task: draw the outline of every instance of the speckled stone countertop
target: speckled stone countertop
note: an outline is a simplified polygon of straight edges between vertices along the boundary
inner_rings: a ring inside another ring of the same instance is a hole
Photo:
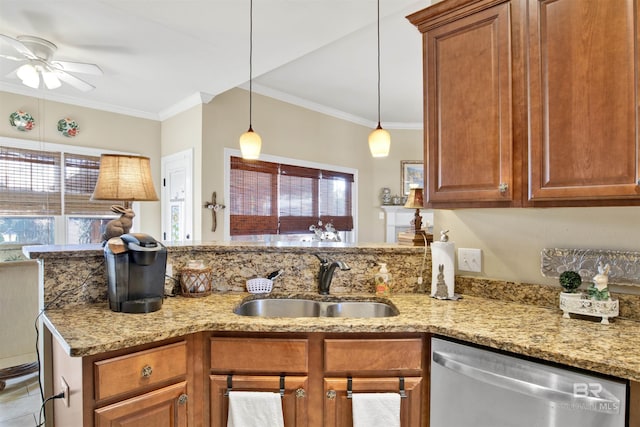
[[[245,317],[234,314],[233,310],[243,299],[251,296],[245,293],[227,293],[198,298],[177,297],[166,299],[162,309],[149,314],[124,314],[110,311],[106,304],[95,304],[48,310],[44,314],[45,323],[71,356],[85,356],[203,331],[330,333],[403,332],[424,332],[438,334],[490,347],[640,382],[640,322],[616,318],[609,326],[586,320],[562,318],[560,310],[505,301],[466,296],[460,301],[439,301],[422,294],[395,294],[390,299],[400,312],[397,317],[360,319],[334,318],[269,318]]]

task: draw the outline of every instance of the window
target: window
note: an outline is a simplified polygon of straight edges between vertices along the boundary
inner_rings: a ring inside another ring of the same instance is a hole
[[[246,160],[239,157],[230,156],[230,235],[296,234],[309,233],[309,226],[317,225],[320,220],[323,224],[332,223],[337,231],[351,231],[354,227],[352,203],[352,186],[354,182],[354,174],[318,168],[264,161]]]
[[[33,141],[13,140],[3,138],[0,147],[0,242],[53,244],[72,243],[94,243],[102,241],[101,236],[108,221],[116,215],[110,211],[111,201],[90,201],[99,171],[100,159],[98,150],[83,150],[95,155],[73,152],[74,147],[46,144],[46,149],[39,149]]]

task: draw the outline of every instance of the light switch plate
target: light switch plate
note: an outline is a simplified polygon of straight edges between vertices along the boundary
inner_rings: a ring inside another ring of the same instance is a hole
[[[482,272],[482,254],[481,249],[469,248],[458,248],[458,270],[462,271],[475,272]]]

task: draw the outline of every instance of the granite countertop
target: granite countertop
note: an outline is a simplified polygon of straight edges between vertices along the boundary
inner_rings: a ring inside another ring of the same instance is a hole
[[[71,356],[86,356],[203,331],[330,333],[403,332],[428,332],[605,374],[640,382],[640,322],[617,319],[607,326],[595,321],[575,319],[564,319],[560,310],[468,296],[459,301],[440,301],[423,294],[397,294],[389,298],[401,313],[397,317],[360,319],[346,318],[296,318],[295,323],[289,318],[267,318],[245,317],[234,314],[233,310],[243,298],[249,297],[248,293],[227,293],[198,298],[175,297],[166,299],[162,309],[149,314],[128,314],[112,312],[105,303],[47,310],[44,319],[48,327]]]

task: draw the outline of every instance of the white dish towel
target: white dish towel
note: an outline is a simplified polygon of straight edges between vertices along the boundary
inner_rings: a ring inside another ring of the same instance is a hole
[[[229,407],[227,427],[284,427],[281,398],[280,393],[264,392],[229,391]]]
[[[400,427],[400,414],[401,398],[398,393],[353,393],[352,400],[353,427]]]

